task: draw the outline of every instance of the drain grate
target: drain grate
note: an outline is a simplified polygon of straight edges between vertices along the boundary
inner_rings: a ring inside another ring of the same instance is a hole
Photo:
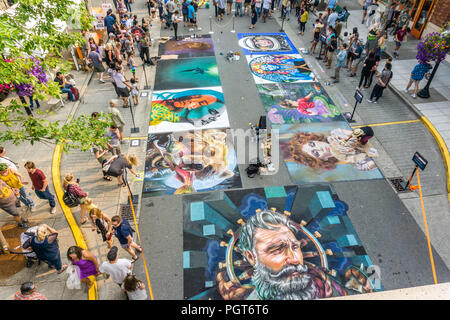
[[[405,189],[404,187],[406,183],[405,182],[403,178],[399,177],[397,178],[390,178],[389,180],[397,192],[409,192],[409,189]]]
[[[120,215],[122,218],[126,218],[130,223],[134,221],[132,212],[131,205],[127,204],[120,204],[120,209],[119,207]]]

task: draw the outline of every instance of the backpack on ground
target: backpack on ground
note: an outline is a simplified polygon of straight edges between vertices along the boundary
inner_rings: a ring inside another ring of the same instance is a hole
[[[67,207],[68,206],[70,208],[76,207],[76,206],[80,205],[80,199],[70,191],[70,185],[69,185],[64,193],[63,197],[63,201]]]
[[[75,101],[79,100],[80,95],[78,89],[72,86],[70,89],[72,93],[75,100]]]

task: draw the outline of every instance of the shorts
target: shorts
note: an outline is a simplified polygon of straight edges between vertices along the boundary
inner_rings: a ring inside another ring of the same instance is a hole
[[[183,14],[183,22],[188,22],[189,20],[188,14]]]
[[[334,52],[328,51],[327,52],[327,58],[331,60],[333,56]]]
[[[196,24],[196,19],[194,19],[190,18],[189,21],[190,23],[195,24]]]
[[[94,72],[96,72],[100,73],[105,71],[105,69],[103,65],[104,64],[97,64],[99,65],[94,65]]]
[[[401,46],[401,42],[397,41],[395,41],[396,47],[400,47]]]
[[[267,9],[263,8],[263,15],[267,16],[269,12],[269,9]]]
[[[123,88],[119,88],[118,86],[117,90],[120,97],[123,97],[128,98],[130,95],[129,89],[127,87]]]
[[[132,67],[131,72],[133,75],[136,73],[136,69],[134,68],[133,69]]]
[[[367,11],[368,7],[367,6],[363,6],[363,11]]]
[[[6,212],[12,216],[16,216],[15,217],[20,215],[20,213],[17,207],[16,206],[15,202],[11,204],[0,208],[2,209]]]
[[[225,13],[225,9],[223,8],[218,8],[218,14],[224,14]]]
[[[120,244],[123,249],[127,249],[128,247],[128,243],[126,244]]]

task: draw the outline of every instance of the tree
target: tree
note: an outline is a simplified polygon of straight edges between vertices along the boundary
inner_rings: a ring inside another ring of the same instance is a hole
[[[450,52],[450,32],[446,31],[441,32],[443,33],[434,32],[426,35],[424,39],[419,42],[417,48],[417,53],[416,57],[419,62],[423,63],[428,62],[435,61],[435,65],[432,72],[430,77],[426,85],[417,95],[422,98],[430,98],[429,89],[432,81],[441,61],[445,59],[446,54]]]
[[[90,30],[92,23],[93,17],[89,15],[83,0],[20,0],[9,9],[0,12],[0,86],[3,92],[8,89],[17,91],[21,95],[28,95],[41,100],[51,97],[60,97],[61,93],[58,84],[45,76],[45,71],[58,67],[62,72],[66,72],[71,65],[63,60],[63,51],[85,41],[80,33],[67,31],[67,24],[80,25],[82,30]],[[11,141],[17,145],[24,142],[34,143],[39,142],[49,143],[70,142],[64,145],[64,150],[76,149],[87,150],[93,144],[105,145],[104,131],[109,126],[109,116],[101,114],[97,121],[86,115],[82,115],[65,123],[59,121],[51,122],[41,117],[32,117],[24,115],[23,109],[24,105],[14,99],[8,105],[0,103],[0,142]]]

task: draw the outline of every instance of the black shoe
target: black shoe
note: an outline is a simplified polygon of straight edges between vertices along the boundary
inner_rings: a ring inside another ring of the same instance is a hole
[[[30,226],[23,222],[19,222],[21,223],[18,223],[18,227],[20,228],[24,228],[28,229]]]
[[[26,267],[27,268],[31,268],[34,262],[33,261],[33,260],[27,258]]]

